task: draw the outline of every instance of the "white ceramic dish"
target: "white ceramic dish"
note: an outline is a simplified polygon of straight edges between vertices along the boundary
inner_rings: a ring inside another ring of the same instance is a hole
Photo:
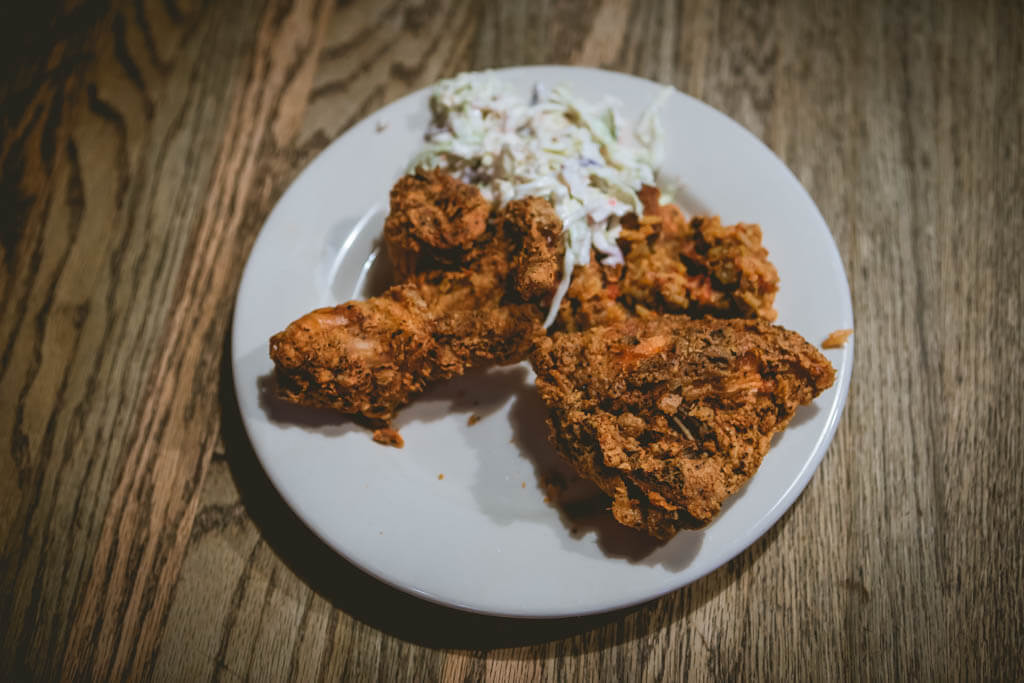
[[[381,283],[373,259],[391,188],[420,144],[428,120],[427,89],[389,104],[336,139],[303,171],[270,214],[251,252],[238,293],[233,324],[232,359],[240,413],[262,466],[288,504],[325,542],[357,566],[388,584],[435,602],[477,612],[518,617],[556,617],[600,612],[640,603],[690,583],[731,559],[764,533],[798,497],[827,450],[845,402],[852,367],[853,343],[826,353],[838,371],[835,385],[798,413],[790,427],[773,444],[759,471],[705,530],[681,533],[661,547],[613,522],[607,513],[587,509],[592,490],[580,481],[569,488],[580,504],[560,508],[546,501],[543,482],[561,467],[547,443],[544,408],[532,387],[532,374],[526,365],[497,369],[433,389],[402,412],[396,423],[407,444],[400,450],[374,444],[367,430],[327,413],[282,406],[266,396],[262,388],[272,369],[267,338],[310,309],[364,296]],[[853,327],[850,293],[840,258],[825,222],[811,198],[786,166],[757,138],[722,113],[675,91],[661,110],[666,132],[665,174],[684,184],[676,199],[690,213],[718,213],[725,222],[760,222],[766,245],[781,276],[777,320],[817,344],[832,330]],[[569,67],[528,67],[503,70],[499,75],[527,91],[536,82],[568,84],[575,93],[592,101],[612,93],[633,120],[663,86],[620,73]]]

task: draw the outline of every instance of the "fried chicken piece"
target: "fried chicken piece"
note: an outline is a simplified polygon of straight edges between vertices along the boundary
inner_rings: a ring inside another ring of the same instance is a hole
[[[631,243],[627,259],[627,268],[621,284],[621,295],[632,304],[671,313],[686,313],[692,316],[712,315],[718,317],[763,318],[770,321],[776,318],[773,302],[778,286],[778,275],[761,243],[762,235],[758,225],[741,223],[724,227],[717,217],[694,217],[684,229],[663,229],[654,240]]]
[[[274,362],[278,395],[286,401],[303,405],[331,408],[344,413],[358,415],[386,424],[403,405],[432,382],[453,377],[472,367],[515,362],[525,357],[536,334],[542,333],[534,307],[522,305],[439,312],[432,308],[414,284],[396,285],[379,297],[315,310],[290,324],[287,329],[270,338],[270,354]]]
[[[598,325],[607,325],[621,322],[636,315],[620,298],[619,282],[623,270],[621,266],[610,267],[601,265],[595,253],[588,264],[576,267],[568,290],[561,303],[556,321],[556,329],[571,332],[582,331]]]
[[[317,310],[297,320],[270,340],[279,396],[288,402],[334,409],[386,424],[405,403],[431,383],[463,374],[468,368],[521,361],[526,357],[535,335],[544,333],[540,325],[543,311],[537,303],[520,303],[510,291],[510,279],[525,283],[522,291],[542,298],[547,283],[558,275],[548,276],[550,253],[556,254],[561,225],[549,203],[535,198],[512,203],[500,218],[489,219],[490,207],[477,190],[437,170],[407,175],[396,183],[391,196],[392,211],[385,224],[385,246],[395,265],[398,283],[380,296]],[[393,432],[377,430],[376,440],[396,444]]]
[[[565,248],[562,236],[562,222],[555,210],[547,200],[535,196],[510,201],[503,210],[498,219],[506,236],[510,241],[513,255],[511,288],[522,301],[543,301],[549,299],[559,283]]]
[[[431,310],[438,314],[461,310],[476,310],[500,306],[506,294],[507,265],[487,263],[493,259],[485,259],[484,263],[477,265],[480,269],[437,270],[415,273],[405,282],[415,286]],[[508,260],[506,255],[502,260]]]
[[[385,244],[399,283],[416,273],[434,270],[458,269],[468,266],[467,256],[486,236],[492,206],[474,186],[459,181],[442,171],[420,171],[404,176],[393,186],[390,197],[390,212],[384,227]]]
[[[648,320],[633,318],[618,324],[541,338],[531,356],[540,393],[550,412],[551,442],[582,476],[595,482],[612,499],[611,512],[617,521],[665,540],[681,529],[701,527],[709,523],[724,501],[755,473],[774,436],[786,426],[798,406],[807,403],[833,383],[835,371],[821,353],[797,334],[762,320],[689,319],[683,316],[661,315]]]
[[[397,183],[392,193],[392,210],[385,227],[385,244],[392,259],[397,263],[398,281],[415,283],[428,301],[448,311],[455,307],[477,308],[488,305],[498,305],[502,299],[514,299],[525,302],[540,302],[550,297],[558,283],[564,251],[561,221],[548,200],[532,197],[511,201],[482,227],[474,224],[474,241],[465,240],[467,233],[458,220],[438,221],[430,226],[431,242],[414,239],[422,224],[407,219],[417,211],[406,207],[417,202],[440,202],[438,211],[442,211],[444,199],[433,198],[420,189],[426,182],[418,176],[408,176]],[[433,186],[444,187],[444,196],[460,195],[459,204],[476,206],[482,199],[477,189],[435,171],[428,174]],[[462,244],[461,253],[457,254],[450,248],[438,245]],[[413,249],[417,253],[415,258],[409,257]]]
[[[753,224],[722,225],[718,217],[686,219],[678,207],[670,204],[660,205],[660,191],[646,185],[638,194],[644,205],[644,216],[625,216],[619,242],[626,264],[612,268],[591,264],[575,271],[573,283],[559,311],[558,328],[569,331],[582,330],[594,325],[615,323],[630,314],[646,317],[653,313],[681,313],[696,317],[707,315],[724,318],[762,318],[770,321],[776,318],[773,302],[778,288],[778,276],[762,244],[760,227]]]

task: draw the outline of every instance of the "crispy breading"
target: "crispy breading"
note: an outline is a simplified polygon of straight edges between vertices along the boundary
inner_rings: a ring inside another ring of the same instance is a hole
[[[595,257],[588,264],[576,267],[567,292],[561,303],[555,325],[555,329],[566,331],[580,331],[599,325],[612,324],[623,321],[635,315],[620,298],[619,280],[623,270],[621,266],[609,267],[601,265]]]
[[[763,318],[770,321],[776,318],[773,302],[778,285],[778,275],[761,243],[761,231],[758,225],[741,223],[724,227],[718,217],[695,217],[683,231],[669,230],[658,232],[655,240],[631,242],[620,287],[621,296],[627,303],[670,313],[685,313],[695,317],[706,315],[721,317]]]
[[[537,242],[559,233],[561,224],[545,201],[533,199],[513,204],[502,220],[489,219],[490,207],[477,190],[437,170],[405,176],[396,183],[391,196],[392,211],[385,224],[385,245],[396,267],[397,284],[380,296],[310,312],[271,339],[271,357],[275,361],[278,395],[288,402],[329,408],[382,422],[390,421],[396,411],[430,383],[459,375],[472,367],[516,362],[525,358],[534,335],[544,333],[539,325],[543,312],[537,304],[520,303],[509,292],[510,271],[525,273],[543,270],[544,250]],[[528,275],[526,279],[542,284],[543,276]],[[528,251],[528,257],[516,261],[518,250]]]
[[[524,305],[436,311],[427,304],[417,286],[406,284],[393,287],[380,296],[315,310],[292,323],[270,339],[270,354],[274,362],[278,395],[285,400],[302,405],[325,407],[387,423],[398,409],[430,383],[460,375],[471,367],[520,361],[528,352],[534,335],[541,333],[534,308]]]
[[[550,410],[551,441],[583,477],[593,480],[612,499],[611,510],[618,522],[666,540],[679,530],[707,525],[727,497],[739,489],[756,471],[774,435],[786,426],[798,406],[809,402],[834,382],[834,370],[821,353],[797,334],[762,320],[690,319],[684,316],[662,315],[646,320],[632,318],[614,325],[540,338],[531,358],[540,394]]]
[[[512,267],[512,277],[511,288],[522,301],[544,301],[550,298],[557,286],[560,279],[565,247],[562,235],[562,222],[549,201],[536,197],[529,197],[509,202],[499,215],[498,222],[511,243]]]
[[[459,269],[467,266],[467,256],[486,236],[492,206],[475,187],[459,181],[440,170],[420,171],[404,176],[395,183],[390,196],[390,212],[384,227],[385,246],[395,270],[397,281],[402,283],[414,273],[434,270]]]
[[[708,315],[724,318],[761,318],[771,321],[777,317],[773,304],[778,287],[778,276],[762,244],[760,227],[753,224],[722,225],[718,217],[697,217],[687,221],[677,206],[660,203],[658,190],[646,185],[639,194],[644,206],[644,216],[625,216],[619,242],[624,254],[625,265],[611,267],[596,265],[593,257],[590,265],[576,268],[572,284],[559,312],[558,328],[567,331],[582,330],[594,325],[615,323],[630,314],[644,317],[651,313],[677,313],[697,317]]]
[[[401,178],[394,187],[383,240],[396,269],[396,285],[381,296],[313,311],[270,339],[279,395],[291,403],[327,407],[387,424],[395,411],[432,382],[456,376],[471,367],[522,360],[538,334],[545,307],[559,280],[564,251],[561,222],[549,202],[538,198],[515,200],[495,213],[477,189],[438,171],[423,171]],[[654,316],[662,310],[711,311],[721,315],[744,315],[735,292],[748,292],[752,278],[743,279],[745,259],[767,263],[764,251],[747,231],[724,232],[713,223],[687,222],[677,207],[660,204],[658,190],[646,187],[639,193],[645,207],[644,216],[626,218],[621,241],[628,260],[624,266],[609,268],[595,262],[577,269],[560,315],[561,328],[572,330]],[[700,298],[708,284],[692,285],[701,267],[717,298]]]

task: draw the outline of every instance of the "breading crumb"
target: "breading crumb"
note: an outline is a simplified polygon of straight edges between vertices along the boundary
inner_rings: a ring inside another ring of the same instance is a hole
[[[384,445],[392,446],[398,448],[404,447],[404,440],[397,431],[389,427],[384,427],[374,431],[372,436],[373,440]]]
[[[470,415],[467,422],[468,426],[473,426],[482,419],[480,415],[474,413]]]
[[[437,478],[439,479],[437,480],[442,480],[444,479],[444,475],[443,473],[439,473]]]
[[[829,349],[842,347],[853,332],[853,329],[841,329],[832,332],[821,344],[822,348]]]

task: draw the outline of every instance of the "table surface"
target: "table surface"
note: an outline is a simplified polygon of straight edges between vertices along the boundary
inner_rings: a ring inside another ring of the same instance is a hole
[[[354,679],[836,678],[1020,678],[1024,638],[1024,536],[1019,509],[1024,498],[1024,356],[1020,339],[1024,286],[1024,16],[1020,2],[855,3],[646,2],[492,3],[282,0],[214,2],[128,0],[0,9],[0,559],[0,679]],[[730,115],[757,135],[789,165],[819,205],[836,239],[853,291],[857,340],[850,398],[833,444],[806,491],[775,527],[735,560],[693,585],[634,609],[593,617],[534,623],[475,616],[421,602],[369,579],[320,543],[284,505],[261,470],[240,426],[226,349],[232,303],[249,248],[276,199],[318,151],[357,120],[403,94],[462,70],[529,63],[586,63],[668,82]]]

